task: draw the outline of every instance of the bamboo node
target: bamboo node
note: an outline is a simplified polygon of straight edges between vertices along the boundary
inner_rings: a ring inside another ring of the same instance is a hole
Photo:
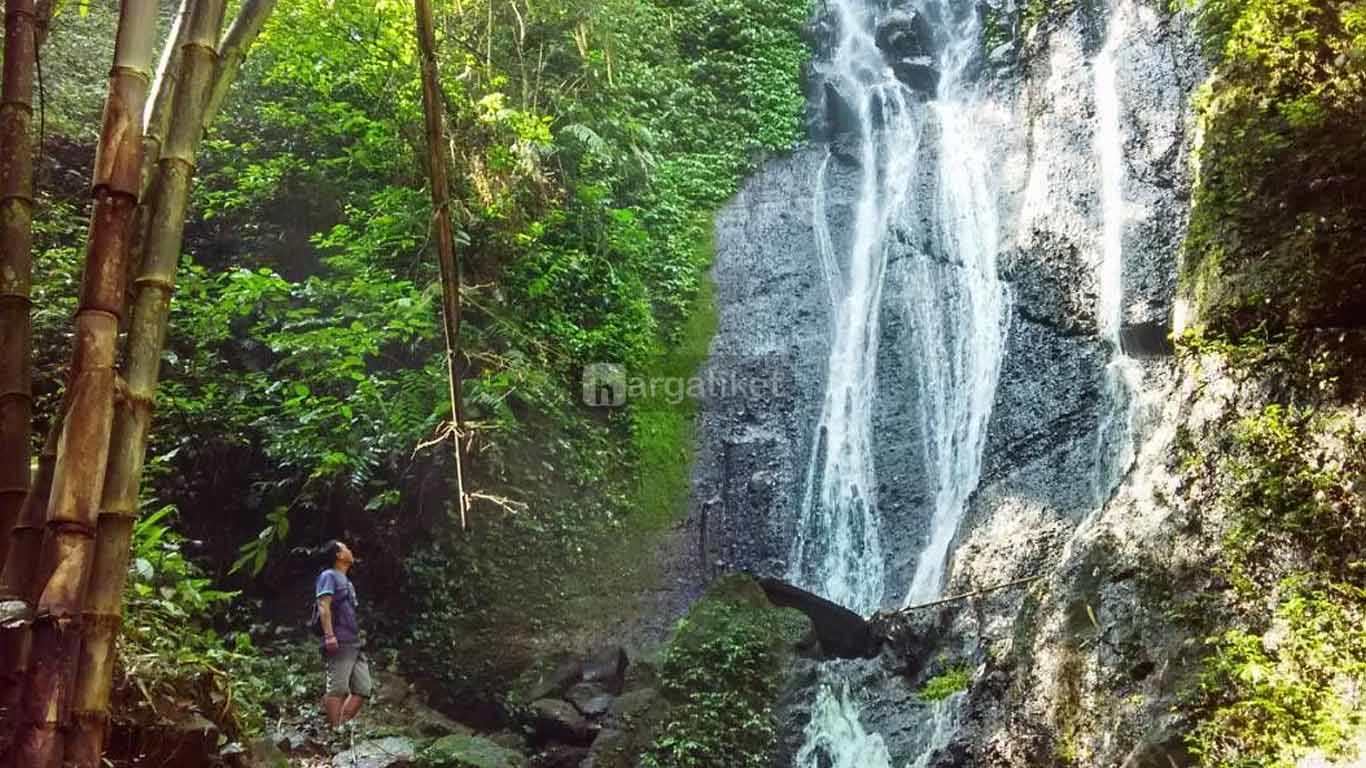
[[[32,610],[30,605],[25,601],[11,597],[0,601],[0,626],[8,629],[20,627],[32,620]]]
[[[48,521],[48,527],[53,535],[73,535],[82,538],[94,540],[96,532],[92,526],[78,521],[70,520],[53,519]]]
[[[0,100],[0,110],[11,107],[15,107],[19,108],[31,116],[33,113],[33,108],[30,102],[16,99],[10,99],[8,100]]]
[[[165,294],[170,294],[174,292],[174,280],[165,276],[159,275],[140,275],[133,280],[134,289],[140,290],[147,288],[153,288],[162,290]]]

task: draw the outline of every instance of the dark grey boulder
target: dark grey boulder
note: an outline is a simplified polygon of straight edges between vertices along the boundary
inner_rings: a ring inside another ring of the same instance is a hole
[[[610,693],[616,694],[621,692],[629,660],[625,651],[621,646],[612,646],[599,651],[583,663],[582,680],[589,683],[597,683]]]
[[[940,77],[939,71],[935,68],[933,60],[929,55],[901,57],[895,61],[892,66],[897,78],[911,88],[927,95],[933,96],[937,90]]]
[[[765,577],[757,580],[770,602],[780,607],[793,608],[802,612],[811,620],[823,651],[826,655],[844,658],[870,658],[878,654],[879,644],[867,620],[853,611],[800,588],[773,578]]]
[[[876,45],[890,58],[929,56],[934,52],[933,30],[924,15],[914,10],[906,10],[890,13],[879,22],[875,35]]]
[[[607,712],[615,697],[600,684],[586,682],[575,685],[565,695],[565,699],[571,703],[584,715],[591,718],[600,717]]]
[[[582,678],[583,666],[581,660],[568,658],[540,659],[514,682],[509,697],[516,702],[527,703],[542,699],[560,697]]]
[[[533,702],[530,707],[531,724],[538,739],[543,742],[556,741],[572,744],[587,744],[591,742],[596,731],[595,727],[584,718],[573,705],[559,699],[544,699]]]

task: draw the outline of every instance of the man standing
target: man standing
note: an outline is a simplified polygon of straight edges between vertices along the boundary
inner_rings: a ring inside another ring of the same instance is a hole
[[[322,553],[332,564],[318,575],[315,591],[326,672],[326,684],[323,705],[329,722],[335,727],[354,718],[371,692],[372,684],[367,662],[362,654],[356,613],[357,601],[355,589],[347,575],[354,561],[354,555],[344,543],[332,539],[323,546]]]

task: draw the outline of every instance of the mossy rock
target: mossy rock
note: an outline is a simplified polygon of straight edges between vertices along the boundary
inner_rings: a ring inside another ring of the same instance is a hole
[[[716,580],[701,601],[694,605],[679,625],[669,646],[668,653],[675,656],[727,636],[736,629],[736,620],[761,624],[768,630],[771,649],[784,666],[814,632],[811,620],[799,610],[777,607],[771,603],[758,583],[750,576],[743,574],[729,574]]]
[[[522,753],[499,745],[487,739],[475,736],[457,734],[438,739],[420,752],[417,758],[418,768],[525,768],[527,761]]]
[[[755,580],[745,575],[731,575],[718,580],[680,623],[664,655],[660,671],[661,689],[672,704],[664,721],[655,726],[656,739],[646,754],[647,764],[662,767],[700,765],[755,766],[771,764],[777,745],[777,725],[772,711],[799,648],[814,630],[809,619],[799,611],[773,606]]]

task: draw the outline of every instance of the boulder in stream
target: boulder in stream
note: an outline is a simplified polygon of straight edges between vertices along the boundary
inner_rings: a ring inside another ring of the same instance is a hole
[[[524,768],[527,764],[526,758],[519,752],[499,745],[490,740],[476,736],[457,734],[439,739],[421,751],[417,759],[422,768]]]
[[[541,699],[530,704],[531,725],[540,741],[559,741],[574,744],[586,744],[592,741],[596,729],[570,703],[556,699]]]

